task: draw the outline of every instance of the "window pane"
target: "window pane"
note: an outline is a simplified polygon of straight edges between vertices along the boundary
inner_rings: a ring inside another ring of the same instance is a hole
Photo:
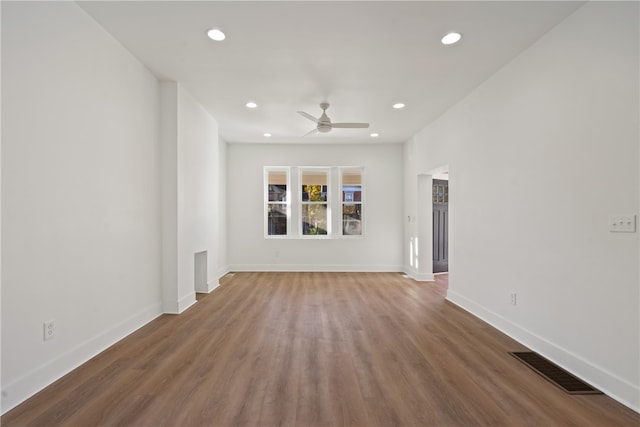
[[[267,195],[265,206],[266,225],[265,236],[287,236],[289,233],[288,227],[290,220],[290,207],[288,197],[288,193],[292,190],[288,187],[289,177],[289,172],[288,168],[280,167],[273,168],[269,167],[265,167],[265,182]]]
[[[286,185],[287,183],[287,172],[285,171],[269,171],[268,174],[268,184],[282,185]]]
[[[327,173],[325,170],[317,171],[304,170],[302,173],[302,185],[319,185],[326,186],[328,183],[327,177]]]
[[[342,181],[343,185],[362,185],[362,174],[360,169],[349,169],[343,171],[342,177]]]
[[[343,217],[343,235],[362,235],[362,204],[356,203],[344,203],[343,206],[342,219]]]
[[[302,205],[302,235],[327,235],[327,204],[313,203],[315,204],[306,204]]]
[[[268,189],[269,196],[268,201],[277,201],[286,202],[286,198],[287,192],[286,185],[275,185],[269,184]]]
[[[342,191],[343,193],[343,202],[358,202],[362,201],[362,193],[360,185],[343,185]]]
[[[342,198],[343,202],[347,202],[362,201],[361,193],[362,195],[362,173],[360,169],[347,169],[342,171],[342,191],[343,193]]]
[[[342,217],[342,235],[362,235],[362,169],[358,168],[352,169],[343,169],[342,172]]]
[[[327,194],[328,176],[326,171],[312,171],[306,170],[302,172],[302,186],[301,190],[302,194],[302,201],[321,202],[327,202]]]
[[[302,202],[327,202],[327,185],[302,185]]]
[[[268,171],[268,201],[286,201],[287,191],[287,171]]]
[[[268,235],[287,235],[287,206],[284,204],[268,204],[268,217],[267,219]]]

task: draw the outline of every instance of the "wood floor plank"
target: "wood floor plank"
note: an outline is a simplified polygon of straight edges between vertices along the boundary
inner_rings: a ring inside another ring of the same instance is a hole
[[[130,335],[0,418],[3,426],[339,426],[640,426],[640,415],[604,395],[577,396],[564,393],[516,361],[508,352],[526,350],[523,346],[446,300],[447,276],[436,276],[436,283],[418,283],[395,273],[237,273],[226,278],[214,293],[198,296],[198,302],[182,315],[164,315]]]

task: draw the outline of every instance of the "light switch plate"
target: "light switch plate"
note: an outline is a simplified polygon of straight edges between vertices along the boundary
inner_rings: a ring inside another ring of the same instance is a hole
[[[636,214],[617,214],[615,215],[611,215],[609,219],[609,232],[627,232],[634,233],[636,230]]]

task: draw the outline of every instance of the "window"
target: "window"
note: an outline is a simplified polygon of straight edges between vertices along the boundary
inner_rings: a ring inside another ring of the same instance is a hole
[[[289,172],[288,168],[265,168],[265,180],[266,184],[265,193],[265,225],[266,235],[271,236],[285,236],[288,234],[290,213],[289,202]]]
[[[437,204],[448,203],[448,185],[444,185],[442,180],[434,180],[432,190],[432,201]]]
[[[320,239],[343,238],[362,238],[365,232],[364,219],[364,171],[362,167],[288,166],[273,167],[268,165],[264,169],[264,237],[279,239]]]
[[[327,169],[303,169],[300,171],[301,193],[301,209],[300,213],[301,225],[301,234],[304,236],[317,235],[328,235],[330,231],[330,218],[328,204],[329,175]]]
[[[346,168],[341,170],[342,216],[342,235],[349,236],[363,236],[363,231],[362,220],[363,216],[362,179],[362,169],[358,168]]]

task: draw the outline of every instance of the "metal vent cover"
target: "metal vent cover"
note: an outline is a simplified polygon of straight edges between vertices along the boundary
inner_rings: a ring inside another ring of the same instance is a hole
[[[528,351],[529,352],[509,352],[518,360],[549,381],[569,394],[603,394],[603,393],[543,357],[537,353]]]

